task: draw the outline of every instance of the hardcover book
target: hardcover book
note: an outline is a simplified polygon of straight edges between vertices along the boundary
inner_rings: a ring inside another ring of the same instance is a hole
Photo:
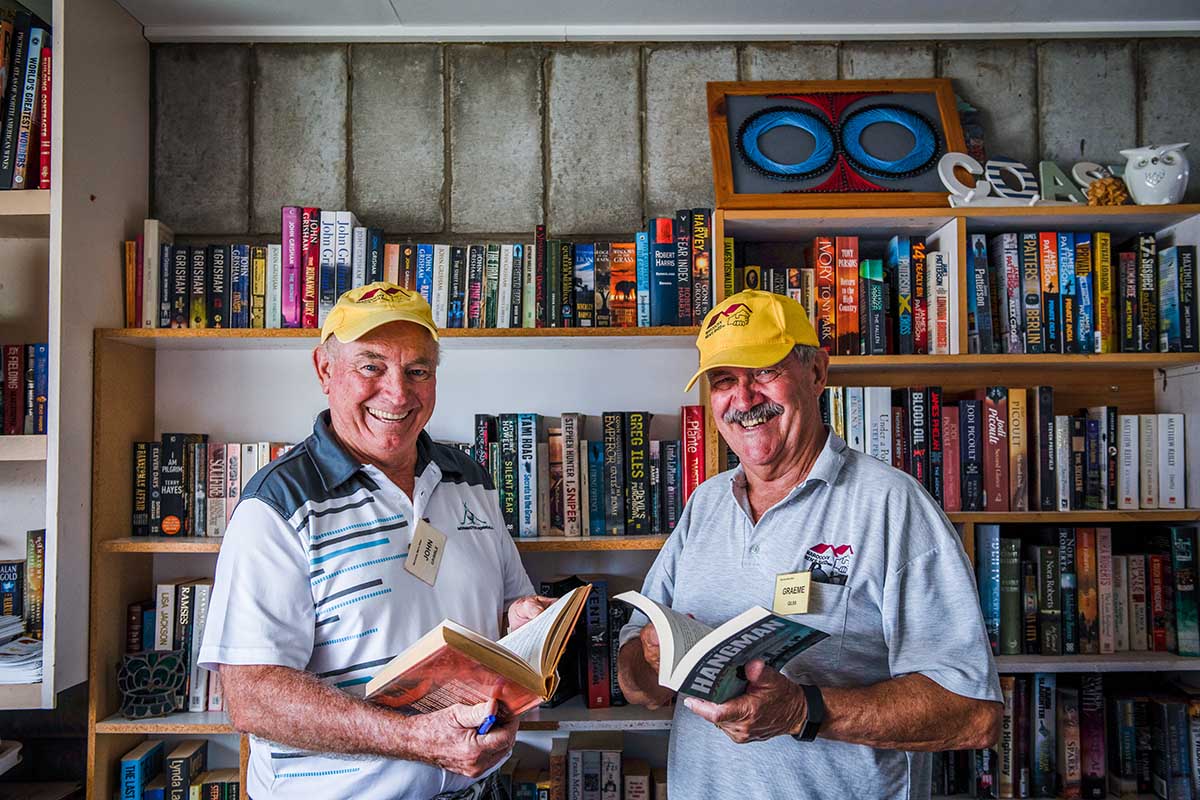
[[[509,717],[515,717],[551,697],[559,681],[557,667],[591,590],[590,584],[576,588],[562,597],[533,620],[495,642],[450,620],[445,620],[381,668],[366,686],[365,699],[390,707],[408,715],[428,713],[459,703],[471,705],[495,698]]]
[[[693,696],[712,702],[721,703],[743,694],[748,684],[743,669],[750,660],[759,659],[778,670],[799,654],[828,637],[825,633],[757,606],[752,607],[715,629],[648,598],[638,592],[627,591],[613,597],[633,606],[646,615],[654,626],[660,642],[659,683],[682,694]]]

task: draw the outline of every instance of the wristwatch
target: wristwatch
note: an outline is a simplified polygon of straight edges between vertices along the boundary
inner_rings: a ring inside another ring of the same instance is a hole
[[[817,736],[826,716],[826,709],[821,691],[818,687],[813,685],[799,684],[805,695],[806,701],[806,716],[804,724],[800,732],[792,735],[797,741],[808,742],[813,741]]]

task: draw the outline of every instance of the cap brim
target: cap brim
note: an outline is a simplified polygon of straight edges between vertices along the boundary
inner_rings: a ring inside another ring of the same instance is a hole
[[[339,342],[346,343],[355,341],[376,328],[392,322],[408,322],[419,325],[429,331],[435,341],[439,339],[437,328],[418,315],[405,312],[393,312],[381,315],[374,315],[369,319],[353,324],[340,326],[337,330],[330,331],[330,335],[336,336]],[[330,337],[322,336],[322,343]]]
[[[774,365],[785,358],[795,345],[788,343],[782,343],[777,345],[749,345],[722,350],[707,362],[702,363],[697,371],[685,387],[685,391],[690,391],[698,379],[708,370],[719,367],[761,368]]]

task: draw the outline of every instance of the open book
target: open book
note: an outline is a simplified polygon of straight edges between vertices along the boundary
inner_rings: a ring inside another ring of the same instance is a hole
[[[557,666],[591,589],[589,584],[575,588],[534,619],[495,642],[450,620],[445,620],[383,667],[366,686],[365,698],[409,714],[429,713],[456,704],[476,704],[495,697],[508,715],[518,715],[549,698],[558,684]]]
[[[678,692],[720,704],[743,693],[747,685],[743,668],[750,660],[759,659],[778,670],[795,656],[828,637],[826,633],[773,613],[759,606],[754,606],[714,629],[634,591],[626,591],[613,598],[628,603],[646,615],[654,626],[660,642],[659,684]]]

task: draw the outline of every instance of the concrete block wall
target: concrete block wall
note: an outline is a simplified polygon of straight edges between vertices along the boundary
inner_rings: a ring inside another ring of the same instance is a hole
[[[354,209],[362,221],[396,236],[524,235],[544,220],[553,234],[627,235],[652,216],[713,203],[704,83],[713,80],[951,77],[957,93],[982,111],[988,149],[1035,165],[1038,160],[1122,162],[1118,149],[1148,142],[1196,141],[1191,156],[1200,171],[1200,39],[1099,40],[797,43],[545,44],[166,44],[153,47],[152,213],[182,233],[203,236],[270,236],[280,229],[279,207],[288,203]],[[1196,200],[1200,178],[1193,178],[1189,199]]]

